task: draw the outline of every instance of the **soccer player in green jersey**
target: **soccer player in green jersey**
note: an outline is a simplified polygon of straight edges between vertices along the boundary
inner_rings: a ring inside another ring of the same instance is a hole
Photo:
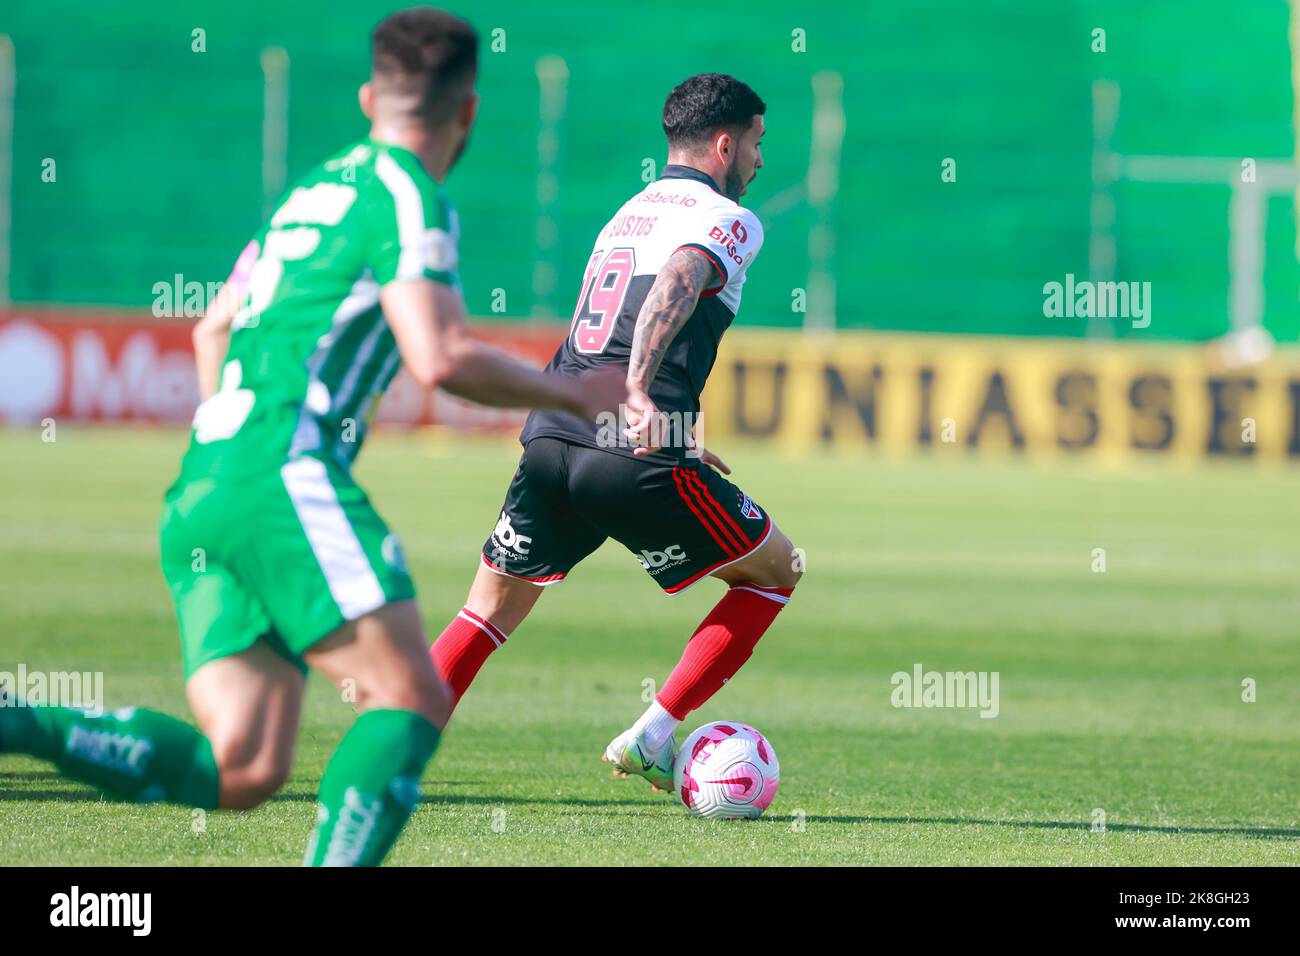
[[[202,401],[179,477],[167,493],[161,521],[161,561],[178,614],[188,698],[200,729],[159,712],[128,708],[96,716],[63,707],[0,707],[0,750],[45,757],[69,775],[126,799],[163,800],[210,809],[253,809],[278,790],[290,772],[308,666],[355,691],[359,715],[326,767],[305,862],[314,865],[373,865],[383,860],[418,801],[418,781],[452,709],[449,694],[434,668],[399,544],[350,473],[379,397],[403,362],[416,381],[483,404],[563,409],[591,419],[626,399],[622,372],[579,378],[541,373],[469,337],[457,275],[457,218],[440,185],[461,154],[476,114],[477,35],[468,23],[432,8],[416,8],[384,19],[372,34],[372,76],[359,92],[371,135],[323,162],[293,187],[242,255],[233,274],[193,332]]]

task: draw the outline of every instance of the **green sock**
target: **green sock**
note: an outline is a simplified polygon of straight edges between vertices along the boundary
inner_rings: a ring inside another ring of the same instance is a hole
[[[0,746],[6,752],[23,753],[51,761],[65,774],[122,798],[144,802],[162,800],[198,808],[217,809],[219,793],[218,771],[208,739],[191,726],[168,715],[143,709],[127,708],[94,716],[72,708],[44,706],[0,706]]]
[[[423,769],[437,748],[440,732],[432,723],[415,712],[400,710],[373,710],[362,713],[340,743],[326,769],[321,782],[316,826],[308,845],[304,866],[376,866],[385,858],[419,800],[419,782]]]

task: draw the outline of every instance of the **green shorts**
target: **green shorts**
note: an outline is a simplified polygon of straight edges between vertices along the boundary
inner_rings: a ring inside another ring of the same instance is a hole
[[[161,519],[161,565],[177,610],[186,678],[206,663],[247,650],[260,638],[304,671],[303,653],[338,628],[390,602],[414,598],[414,588],[398,541],[347,471],[314,458],[302,457],[288,462],[279,472],[252,478],[183,478],[167,492]]]

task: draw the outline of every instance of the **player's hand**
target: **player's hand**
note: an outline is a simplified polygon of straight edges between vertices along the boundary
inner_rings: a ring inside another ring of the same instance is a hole
[[[725,475],[731,475],[731,468],[720,458],[706,448],[701,448],[700,460],[705,464]]]
[[[629,400],[629,392],[626,382],[625,372],[619,368],[605,368],[575,377],[576,392],[572,412],[588,420],[595,420],[600,413],[609,412],[617,415],[618,408]]]
[[[648,394],[642,389],[629,387],[626,404],[626,419],[628,424],[624,433],[627,438],[636,445],[633,454],[644,457],[660,450],[661,446],[652,442],[651,438],[661,438],[662,428],[656,426],[660,416],[659,410]]]

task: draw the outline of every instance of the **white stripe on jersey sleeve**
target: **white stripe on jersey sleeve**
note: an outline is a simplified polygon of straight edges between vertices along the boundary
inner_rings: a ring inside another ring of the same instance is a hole
[[[423,272],[423,259],[421,243],[425,230],[424,202],[418,187],[409,174],[386,153],[380,153],[375,160],[376,174],[394,198],[400,250],[395,279],[421,278]]]

